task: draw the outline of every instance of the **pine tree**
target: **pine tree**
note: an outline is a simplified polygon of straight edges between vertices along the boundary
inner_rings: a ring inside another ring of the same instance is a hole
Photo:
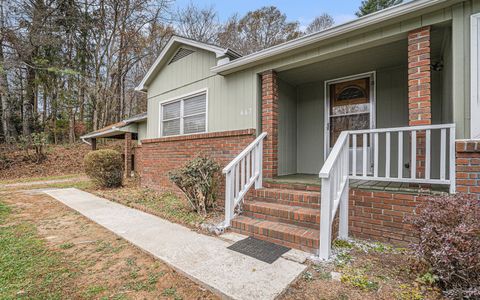
[[[357,17],[361,17],[380,10],[399,4],[403,2],[403,0],[363,0],[359,9],[356,13]]]

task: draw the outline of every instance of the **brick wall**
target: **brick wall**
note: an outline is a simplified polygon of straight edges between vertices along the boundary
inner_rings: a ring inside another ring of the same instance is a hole
[[[277,75],[275,71],[271,70],[265,72],[261,75],[262,93],[262,132],[267,132],[267,136],[264,142],[263,149],[264,154],[263,159],[263,170],[264,178],[272,178],[278,175],[278,117],[279,113],[278,98],[278,90]]]
[[[400,193],[382,192],[375,192],[357,189],[351,189],[349,203],[349,231],[351,235],[357,238],[369,239],[401,245],[406,245],[415,240],[415,235],[408,224],[404,222],[405,217],[413,215],[416,207],[426,200],[429,196]]]
[[[409,126],[427,125],[431,125],[431,87],[430,32],[430,27],[425,27],[409,32],[408,37],[408,76],[409,98]],[[425,178],[425,132],[417,132],[416,176],[419,178]]]
[[[125,177],[129,177],[131,176],[132,156],[132,133],[125,133],[124,140],[124,159]]]
[[[457,192],[467,193],[476,195],[479,200],[480,198],[480,140],[460,140],[456,142],[456,188]]]
[[[200,154],[204,154],[216,160],[223,168],[247,146],[255,139],[255,129],[220,132],[161,138],[156,139],[142,140],[142,147],[135,150],[141,153],[138,163],[141,169],[140,174],[142,186],[148,187],[161,192],[172,191],[181,196],[180,190],[170,182],[168,175],[168,171],[181,167],[189,160]],[[223,181],[222,179],[222,186],[219,196],[219,201],[224,200]]]
[[[138,176],[142,174],[142,165],[143,167],[142,160],[142,147],[141,145],[137,145],[133,148],[134,158],[134,170]]]

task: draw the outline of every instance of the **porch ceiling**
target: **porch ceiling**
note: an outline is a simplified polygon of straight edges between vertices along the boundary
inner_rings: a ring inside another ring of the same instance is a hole
[[[348,54],[296,68],[279,72],[278,74],[281,79],[293,85],[299,85],[312,82],[333,79],[360,73],[372,71],[385,68],[403,65],[407,66],[407,39],[402,39],[397,41]],[[433,60],[441,56],[444,35],[446,28],[433,28],[431,41],[432,55]]]

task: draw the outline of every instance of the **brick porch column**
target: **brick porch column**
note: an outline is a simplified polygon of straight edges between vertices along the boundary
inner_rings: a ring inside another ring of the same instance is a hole
[[[456,188],[457,192],[466,193],[480,200],[480,140],[460,140],[456,142]]]
[[[409,126],[427,125],[431,125],[431,71],[430,48],[430,27],[428,26],[409,32],[408,37],[408,76],[409,98]],[[417,132],[416,174],[417,178],[425,178],[425,131]]]
[[[132,156],[132,133],[125,133],[125,143],[124,148],[125,164],[124,168],[125,173],[125,177],[129,177],[131,176]]]
[[[267,132],[267,136],[264,142],[263,167],[263,173],[265,178],[272,178],[278,175],[278,113],[278,92],[277,75],[275,71],[270,70],[261,74],[262,94],[262,132]]]

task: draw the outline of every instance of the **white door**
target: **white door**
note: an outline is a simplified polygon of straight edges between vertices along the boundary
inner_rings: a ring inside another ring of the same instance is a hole
[[[369,73],[326,82],[326,131],[325,135],[326,139],[326,149],[329,153],[342,131],[351,130],[357,130],[374,128],[374,73]],[[362,172],[363,158],[362,150],[363,144],[363,138],[357,139],[357,149],[355,154],[350,149],[350,162],[352,162],[352,156],[356,154],[357,160],[357,173]],[[367,162],[367,170],[371,171],[372,166],[371,161],[373,151],[370,136],[367,140],[368,149]]]

